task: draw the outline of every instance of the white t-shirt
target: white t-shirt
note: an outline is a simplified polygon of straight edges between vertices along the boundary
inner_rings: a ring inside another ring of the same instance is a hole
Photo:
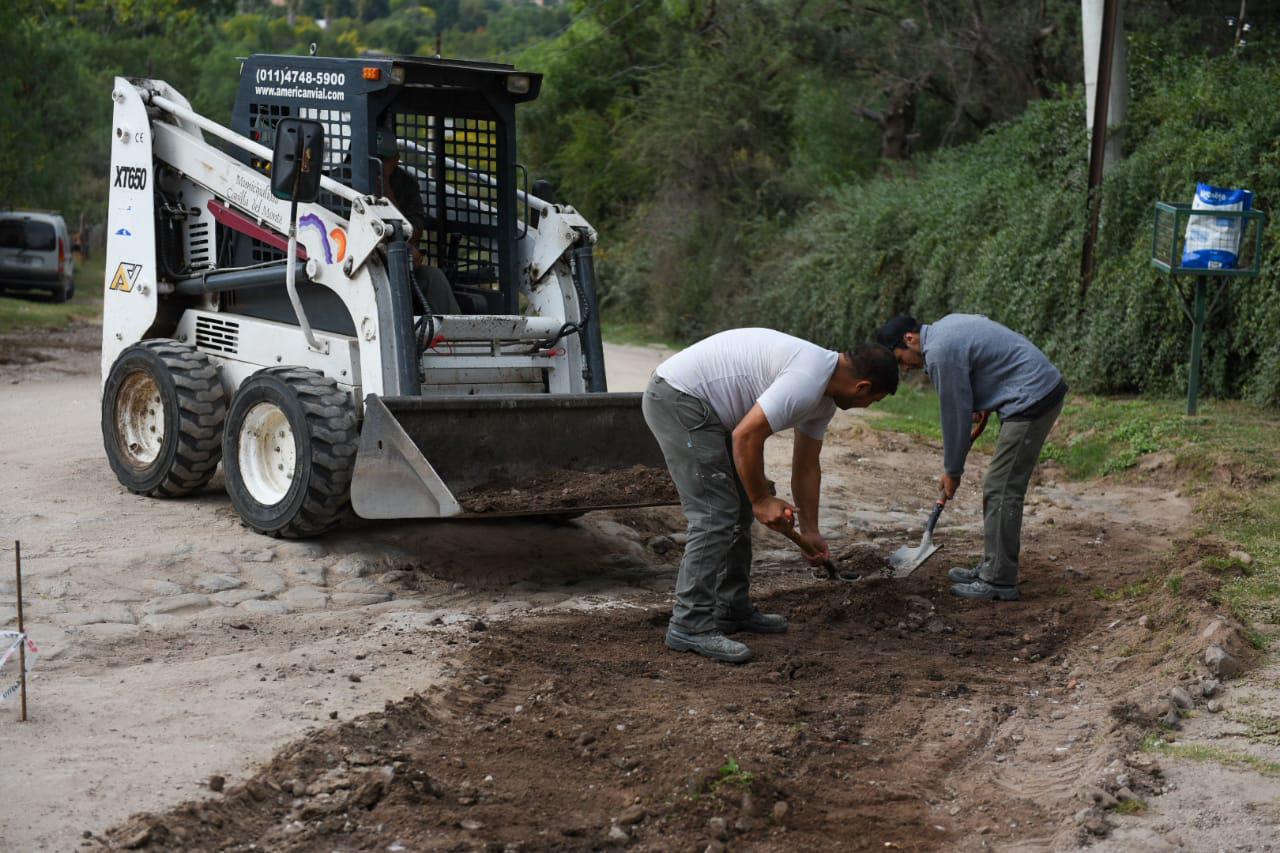
[[[654,373],[676,389],[706,401],[712,408],[725,428],[732,431],[755,404],[759,403],[774,433],[794,427],[807,436],[820,440],[836,409],[834,400],[823,394],[837,366],[839,354],[798,338],[771,329],[747,328],[726,331],[710,336],[664,361]]]

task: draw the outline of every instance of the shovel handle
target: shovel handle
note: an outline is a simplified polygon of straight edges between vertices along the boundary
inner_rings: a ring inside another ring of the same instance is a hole
[[[942,511],[946,503],[946,498],[944,497],[937,501],[927,523],[926,530],[926,536],[931,536]]]
[[[808,545],[796,531],[792,527],[781,532],[788,538],[795,543],[806,557],[811,557],[816,556],[816,552],[812,551]],[[829,559],[823,561],[823,566],[831,577],[835,577],[837,572],[834,563]]]
[[[807,557],[815,556],[815,553],[810,549],[808,544],[799,534],[794,528],[788,528],[782,531],[785,536],[796,544]]]

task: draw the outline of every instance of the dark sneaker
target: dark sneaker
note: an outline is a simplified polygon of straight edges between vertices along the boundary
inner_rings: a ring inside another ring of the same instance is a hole
[[[967,583],[956,583],[952,585],[951,590],[952,594],[963,598],[1008,601],[1016,601],[1020,599],[1020,595],[1016,586],[991,584],[981,579],[976,579]]]
[[[956,566],[951,568],[948,573],[948,578],[955,583],[966,584],[971,582],[979,578],[981,570],[985,564],[985,561],[973,567]]]
[[[742,619],[717,619],[716,623],[721,632],[728,634],[743,631],[758,633],[785,633],[788,629],[788,620],[780,614],[764,614],[757,610],[753,610],[750,615]]]
[[[666,646],[677,651],[691,651],[714,660],[731,663],[745,663],[751,659],[753,653],[746,645],[730,639],[718,630],[695,634],[685,632],[673,626],[669,626],[665,638]]]

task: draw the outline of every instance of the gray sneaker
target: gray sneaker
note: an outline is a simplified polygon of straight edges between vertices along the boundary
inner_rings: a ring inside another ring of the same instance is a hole
[[[736,619],[716,619],[716,626],[725,634],[729,634],[744,631],[756,633],[785,633],[788,629],[788,620],[780,614],[765,614],[753,608],[750,614],[744,618]]]
[[[731,663],[745,663],[751,659],[753,653],[746,645],[730,639],[718,630],[695,634],[685,632],[672,625],[668,627],[664,643],[670,648],[677,651],[691,651],[714,660]]]
[[[968,583],[956,583],[952,585],[951,590],[952,594],[961,598],[1007,601],[1015,601],[1020,600],[1020,595],[1016,586],[991,584],[981,579],[976,579]]]
[[[979,578],[980,573],[987,561],[984,561],[973,567],[955,566],[948,571],[948,578],[955,583],[967,584]]]

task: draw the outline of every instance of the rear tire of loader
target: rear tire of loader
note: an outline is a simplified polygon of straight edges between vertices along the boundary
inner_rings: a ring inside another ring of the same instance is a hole
[[[222,428],[226,413],[226,398],[216,369],[206,355],[187,345],[168,339],[153,339],[130,346],[119,355],[109,373],[103,392],[101,424],[107,458],[119,481],[132,492],[155,497],[175,497],[189,494],[206,485],[215,473],[222,454]]]
[[[283,367],[261,370],[243,383],[232,401],[222,444],[227,492],[245,524],[261,534],[298,539],[318,535],[336,526],[349,511],[351,478],[359,439],[354,408],[348,394],[339,389],[335,381],[314,370],[298,367]]]

